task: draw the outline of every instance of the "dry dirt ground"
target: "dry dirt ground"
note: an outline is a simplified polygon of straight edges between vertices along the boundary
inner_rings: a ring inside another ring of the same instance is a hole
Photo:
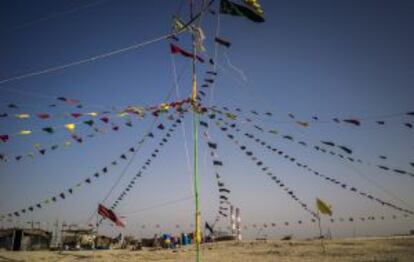
[[[240,243],[232,242],[211,243],[202,245],[201,261],[252,261],[256,262],[267,261],[347,261],[414,261],[414,237],[390,237],[386,238],[368,238],[333,240],[325,241],[326,252],[323,254],[319,240],[308,240],[286,241],[273,240],[264,242],[252,241],[244,241]],[[16,252],[6,251],[0,251],[0,261],[114,261],[118,262],[123,261],[194,261],[194,247],[187,247],[175,250],[160,250],[156,251],[146,250],[140,251],[118,250],[94,251],[66,251],[61,253],[48,251]]]

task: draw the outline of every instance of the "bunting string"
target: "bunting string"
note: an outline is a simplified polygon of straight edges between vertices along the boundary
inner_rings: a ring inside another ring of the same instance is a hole
[[[80,60],[57,66],[53,67],[46,68],[41,70],[32,72],[3,79],[0,80],[0,85],[19,80],[44,74],[50,73],[67,69],[76,66],[97,61],[103,59],[116,55],[131,51],[148,45],[168,39],[172,37],[185,31],[189,27],[196,21],[200,18],[201,14],[210,7],[214,0],[210,0],[201,11],[197,14],[187,23],[183,27],[180,31],[172,33],[165,34],[161,36],[138,43],[134,44],[130,46],[118,49],[104,53],[91,57]]]
[[[414,214],[414,212],[410,210],[400,207],[392,203],[383,200],[368,193],[361,191],[355,187],[349,185],[334,178],[332,178],[317,171],[310,167],[306,164],[300,163],[296,158],[289,155],[281,151],[276,148],[269,145],[267,143],[251,133],[245,132],[244,136],[255,142],[261,146],[271,151],[275,155],[296,164],[297,167],[300,167],[312,174],[338,186],[343,189],[358,194],[363,197],[370,200],[378,203],[383,206],[387,206],[395,210],[412,215]],[[223,120],[218,120],[218,123],[222,123],[226,126],[233,129],[237,132],[243,132],[234,124],[230,124]]]
[[[263,133],[269,133],[277,137],[282,138],[293,143],[296,143],[303,147],[307,147],[319,152],[348,162],[362,164],[368,166],[373,166],[383,171],[388,174],[393,175],[405,176],[414,177],[414,173],[398,167],[392,167],[386,166],[382,164],[377,164],[373,165],[369,162],[352,156],[354,150],[347,146],[328,140],[320,140],[321,145],[315,145],[303,140],[297,140],[293,135],[285,133],[286,134],[281,133],[278,129],[273,128],[271,129],[267,129],[253,122],[254,121],[250,118],[245,117],[246,123],[247,123],[253,126],[257,130]],[[216,107],[210,108],[215,112],[220,114],[231,120],[235,120],[238,115],[235,113],[230,113],[227,107],[221,108],[225,111],[222,111]],[[336,152],[336,150],[328,149],[325,147],[336,148],[340,149],[343,152],[341,153]],[[240,108],[235,111],[241,112]],[[381,159],[385,159],[382,155]]]
[[[0,220],[7,218],[19,217],[27,212],[32,212],[36,210],[44,207],[49,204],[54,203],[61,199],[62,200],[71,195],[80,187],[87,184],[91,184],[94,180],[101,177],[109,172],[110,166],[116,166],[118,163],[117,159],[111,162],[111,163],[95,173],[91,176],[78,183],[74,186],[70,187],[66,190],[62,191],[58,194],[28,207],[5,214],[0,215]],[[119,156],[119,159],[124,160],[128,160],[128,156],[136,153],[140,148],[147,138],[153,138],[154,136],[153,132],[148,132],[144,137],[140,139],[137,146],[133,146],[128,148],[129,149]],[[164,130],[165,128],[161,123],[158,127],[159,130]],[[160,146],[162,146],[164,142],[160,142]],[[169,129],[170,133],[173,129]],[[163,139],[165,142],[166,138]],[[172,118],[166,118],[171,119]]]
[[[219,205],[218,206],[218,214],[215,220],[216,224],[219,220],[220,216],[225,217],[229,217],[229,208],[232,204],[231,203],[230,196],[231,190],[227,188],[219,171],[219,167],[223,165],[223,161],[220,158],[218,152],[218,144],[213,142],[207,131],[202,136],[206,143],[209,150],[213,165],[216,181],[217,182],[218,198]],[[202,122],[201,120],[200,126]]]
[[[308,219],[300,219],[280,221],[272,220],[263,222],[247,222],[243,223],[242,229],[246,231],[259,229],[264,230],[273,230],[271,229],[279,230],[283,228],[288,228],[300,226],[313,226],[318,221],[314,218]],[[353,216],[346,216],[332,217],[327,220],[330,224],[343,224],[364,223],[369,223],[400,220],[409,218],[408,214],[400,216],[394,214],[392,215],[375,215]],[[194,224],[151,224],[138,224],[137,227],[143,229],[149,229],[153,228],[162,232],[169,232],[174,231],[174,229],[181,231],[187,227],[190,228],[194,228]],[[174,200],[173,200],[147,207],[134,211],[121,214],[123,215],[130,216],[150,210],[159,208],[190,200],[194,197],[188,196]],[[231,226],[226,226],[224,229],[231,230]],[[218,225],[218,229],[220,232],[223,228]],[[73,223],[72,227],[81,226]],[[27,221],[27,224],[31,224],[33,221]],[[85,226],[92,226],[90,223]]]
[[[53,151],[70,147],[75,143],[77,144],[81,144],[87,140],[93,138],[98,134],[108,134],[110,131],[117,132],[122,129],[123,125],[127,127],[133,127],[134,125],[133,121],[128,117],[123,124],[108,121],[104,126],[98,124],[98,121],[90,120],[86,120],[82,122],[88,129],[89,134],[81,134],[81,131],[85,128],[78,128],[78,123],[71,123],[65,124],[65,128],[68,130],[69,138],[60,143],[55,143],[49,146],[40,144],[41,143],[36,143],[32,146],[36,151],[31,151],[25,154],[19,154],[13,155],[2,153],[0,153],[0,163],[8,163],[13,160],[20,161],[26,159],[33,159],[37,156],[44,156]],[[31,135],[31,130],[23,130],[19,132],[23,136],[26,132]],[[105,126],[107,125],[111,125],[109,127]],[[75,127],[77,131],[75,133]],[[89,132],[90,128],[92,132]],[[51,127],[52,131],[54,129]]]
[[[308,213],[313,217],[317,218],[318,216],[313,210],[309,208],[307,204],[300,199],[294,192],[294,191],[287,186],[284,182],[271,171],[270,167],[266,166],[264,162],[259,159],[247,146],[241,144],[234,136],[234,135],[229,132],[227,127],[220,126],[220,122],[216,121],[216,125],[226,136],[230,140],[255,164],[260,171],[271,178],[290,198],[296,202]]]
[[[105,115],[97,119],[90,119],[79,122],[73,122],[58,126],[48,126],[41,129],[44,132],[53,135],[58,128],[65,128],[70,135],[71,139],[64,142],[64,147],[70,146],[73,140],[79,143],[82,143],[84,138],[74,132],[79,124],[81,124],[87,127],[93,127],[94,132],[103,132],[106,130],[97,127],[97,123],[110,124],[113,131],[117,131],[120,129],[120,125],[111,121],[111,119],[128,117],[126,120],[125,125],[129,127],[133,127],[133,122],[129,116],[138,114],[141,120],[146,114],[137,107],[128,107],[128,108],[117,114],[112,117],[109,115]],[[173,109],[178,112],[184,112],[189,110],[188,106],[190,102],[190,99],[185,99],[183,100],[176,101],[169,103],[163,103],[158,106],[152,106],[148,108],[151,115],[156,116],[167,113]],[[29,154],[10,156],[0,152],[0,162],[8,162],[13,159],[19,161],[25,157],[28,158],[34,158],[35,154],[32,152],[27,153]],[[33,145],[40,155],[45,155],[48,149],[38,144]],[[21,130],[15,136],[22,136],[31,135],[33,131],[31,130]],[[6,142],[9,140],[10,136],[6,135],[0,137],[0,138]],[[50,151],[56,150],[60,145],[55,144],[50,147]],[[90,138],[95,135],[90,134],[86,137]],[[78,114],[76,117],[80,117]]]
[[[391,220],[395,220],[404,218],[408,218],[409,216],[405,214],[399,217],[396,214],[388,216],[382,215],[368,215],[356,217],[355,216],[341,217],[332,217],[326,221],[332,224],[337,223],[345,223],[368,222],[382,221]],[[244,225],[243,228],[244,230],[248,230],[260,228],[265,229],[285,227],[294,226],[298,225],[305,226],[309,224],[313,224],[317,222],[316,218],[309,219],[311,220],[303,219],[294,220],[279,222],[273,221],[269,222],[255,223],[249,223]]]
[[[370,179],[362,173],[357,169],[350,163],[345,162],[345,164],[351,168],[358,175],[369,183],[375,186],[382,191],[393,198],[393,199],[397,200],[405,205],[411,209],[413,209],[408,203],[397,196],[388,190],[386,189],[375,181],[371,179]],[[237,115],[226,112],[225,113],[220,111],[220,112],[212,110],[216,112],[221,115],[224,116],[230,120],[240,120],[237,116]],[[254,128],[259,131],[264,132],[265,129],[264,129],[257,125],[254,125]],[[227,107],[223,109],[227,111],[229,110]],[[214,114],[210,114],[211,117],[215,116]],[[244,122],[238,121],[242,124],[244,124]],[[299,144],[302,144],[303,141],[300,141]],[[288,141],[292,141],[291,137]],[[224,119],[220,118],[221,122]],[[252,121],[246,121],[249,123]],[[287,138],[284,135],[283,138]],[[269,131],[269,133],[274,133]],[[262,140],[262,144],[264,143]],[[287,157],[285,154],[285,158]]]
[[[249,113],[256,116],[263,116],[268,117],[273,120],[272,123],[283,124],[292,124],[298,127],[304,128],[309,127],[315,124],[344,124],[355,127],[362,127],[364,123],[370,122],[375,124],[379,126],[385,126],[389,124],[388,119],[402,119],[400,126],[403,126],[412,130],[413,124],[414,111],[409,111],[392,113],[373,116],[367,116],[349,117],[343,116],[331,117],[331,119],[325,119],[317,115],[312,116],[312,118],[308,119],[298,118],[295,113],[287,113],[286,117],[290,120],[279,120],[274,117],[279,115],[270,111],[249,110],[245,111]],[[242,113],[242,109],[238,108],[235,110]]]
[[[162,103],[158,106],[150,107],[149,110],[156,110],[151,113],[158,118],[158,116],[163,115],[169,112],[173,109],[182,117],[182,114],[189,111],[190,99],[186,99],[182,100],[178,100],[170,103]],[[136,151],[120,175],[108,192],[103,200],[103,202],[107,200],[113,191],[120,182],[126,173],[133,160],[136,157],[137,153]],[[170,89],[169,93],[163,101],[168,101],[173,94],[174,86]],[[92,220],[94,216],[97,211],[95,208],[88,220],[88,224]],[[148,133],[151,133],[152,128],[153,129],[156,122],[155,118],[154,121],[149,128]],[[173,115],[170,114],[167,118],[167,120],[173,121],[174,119]],[[162,123],[158,127],[158,129],[162,130],[166,129],[165,128]],[[180,79],[182,75],[181,73],[179,79]],[[99,224],[103,221],[101,220],[98,224]],[[177,84],[179,81],[177,79]],[[179,122],[181,120],[176,120]],[[184,107],[187,106],[187,108]]]
[[[177,126],[182,121],[183,115],[176,119],[171,128],[166,129],[162,124],[158,125],[157,129],[165,130],[166,132],[164,136],[160,140],[158,144],[159,147],[155,148],[135,175],[132,178],[127,185],[113,202],[110,207],[110,209],[114,210],[117,208],[121,201],[123,201],[127,195],[133,188],[136,184],[136,180],[141,177],[150,166],[153,160],[157,157],[161,150],[161,148],[165,146],[169,141],[174,133]]]
[[[118,164],[118,160],[113,160],[111,163],[105,166],[100,170],[94,173],[93,175],[86,178],[76,184],[57,194],[51,197],[49,197],[44,200],[32,205],[22,209],[13,211],[8,213],[9,214],[4,214],[0,215],[0,220],[7,218],[15,218],[19,217],[24,214],[30,212],[34,212],[35,210],[44,208],[50,204],[58,201],[59,200],[65,200],[69,196],[76,192],[79,188],[85,185],[92,184],[93,181],[108,174],[109,170],[111,166],[115,166]],[[137,150],[137,146],[131,146],[118,157],[121,161],[127,160],[129,155]],[[148,133],[143,137],[154,137],[153,133]],[[142,144],[145,138],[142,138],[138,144]]]

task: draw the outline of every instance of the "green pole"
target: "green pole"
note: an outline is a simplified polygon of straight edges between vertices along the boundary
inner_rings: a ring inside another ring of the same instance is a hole
[[[193,166],[194,170],[193,182],[195,199],[195,232],[196,256],[196,261],[199,262],[200,260],[201,229],[201,214],[199,204],[199,187],[198,164],[198,126],[199,118],[197,104],[197,88],[196,65],[196,58],[195,38],[193,32],[192,37],[193,56],[192,67],[192,93],[193,115],[193,148],[194,162]],[[190,18],[193,19],[193,2],[194,1],[190,0]]]

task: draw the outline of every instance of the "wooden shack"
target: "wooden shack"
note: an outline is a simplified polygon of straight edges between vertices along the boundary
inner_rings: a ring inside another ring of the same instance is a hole
[[[41,229],[34,229],[11,228],[7,229],[0,229],[0,249],[13,250],[13,251],[26,250],[45,250],[49,249],[50,244],[52,236],[51,232],[46,231]]]

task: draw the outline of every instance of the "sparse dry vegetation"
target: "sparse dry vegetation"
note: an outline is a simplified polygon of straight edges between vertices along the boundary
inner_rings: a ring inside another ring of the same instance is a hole
[[[261,242],[244,241],[240,243],[232,242],[209,243],[202,246],[202,261],[209,261],[319,261],[375,261],[379,262],[388,261],[414,261],[414,237],[389,237],[387,238],[365,238],[334,240],[325,240],[326,251],[325,255],[322,251],[319,240],[296,240],[284,241],[276,240]],[[147,249],[140,251],[118,250],[83,251],[66,251],[61,253],[49,251],[17,252],[5,251],[0,251],[0,261],[119,261],[194,261],[194,251],[193,247],[188,247],[175,250],[162,250],[152,251]]]

